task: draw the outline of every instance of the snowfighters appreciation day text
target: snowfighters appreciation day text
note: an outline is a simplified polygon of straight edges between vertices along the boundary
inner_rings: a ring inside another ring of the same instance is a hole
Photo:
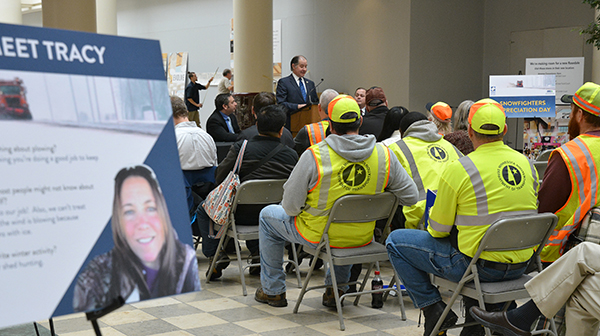
[[[78,46],[74,43],[69,44],[59,41],[53,41],[7,36],[0,36],[0,57],[6,57],[29,58],[38,59],[38,57],[43,57],[50,61],[78,62],[83,63],[93,64],[97,62],[104,65],[104,55],[106,48],[101,46],[86,44]]]

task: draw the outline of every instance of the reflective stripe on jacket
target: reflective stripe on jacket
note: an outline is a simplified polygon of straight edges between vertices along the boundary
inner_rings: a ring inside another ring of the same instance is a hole
[[[571,193],[567,202],[563,207],[556,212],[558,218],[558,222],[556,227],[548,242],[542,251],[541,256],[542,261],[548,262],[552,262],[559,258],[562,254],[566,243],[571,233],[575,231],[586,214],[591,208],[599,204],[598,197],[598,177],[597,166],[600,165],[600,155],[593,156],[592,153],[600,153],[600,138],[592,135],[583,134],[552,152],[551,156],[556,153],[560,154],[568,169],[572,187]]]
[[[307,129],[308,136],[311,146],[316,144],[324,140],[326,136],[326,132],[330,123],[326,119],[318,122],[306,125]]]
[[[454,225],[457,230],[456,243],[459,250],[465,255],[473,257],[485,232],[494,221],[507,217],[537,213],[537,198],[538,182],[537,171],[525,156],[511,149],[500,141],[480,145],[474,152],[448,165],[440,178],[436,201],[431,212],[428,230],[433,237],[440,238],[449,236]],[[533,253],[533,248],[517,251],[485,252],[480,256],[486,260],[507,263],[519,263],[528,260]]]
[[[399,161],[412,178],[416,185],[419,192],[419,201],[415,205],[408,207],[403,207],[403,211],[406,218],[405,228],[416,228],[424,213],[426,202],[426,189],[437,190],[440,176],[448,164],[453,162],[463,156],[457,148],[443,138],[437,141],[429,142],[413,137],[408,136],[389,146],[390,150],[396,155]]]
[[[317,183],[308,193],[305,207],[299,215],[295,217],[295,224],[298,231],[307,241],[318,243],[328,220],[329,213],[335,201],[344,195],[353,194],[373,195],[383,192],[388,183],[390,166],[390,153],[388,148],[380,144],[376,144],[372,153],[367,160],[356,162],[347,161],[328,146],[326,142],[321,142],[309,148],[315,159],[319,175]],[[375,221],[364,223],[347,223],[331,225],[329,230],[330,246],[335,247],[356,247],[368,244],[372,240]]]

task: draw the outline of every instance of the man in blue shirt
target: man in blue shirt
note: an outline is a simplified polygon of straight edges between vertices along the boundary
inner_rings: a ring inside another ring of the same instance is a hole
[[[237,104],[231,94],[219,94],[215,99],[215,110],[211,115],[207,121],[207,131],[213,138],[215,142],[233,142],[237,140],[240,130],[234,113],[237,107]]]

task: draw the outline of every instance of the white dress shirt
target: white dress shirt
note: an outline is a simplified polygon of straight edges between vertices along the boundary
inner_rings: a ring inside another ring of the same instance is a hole
[[[209,167],[217,166],[217,155],[215,142],[209,134],[201,128],[197,127],[196,123],[191,121],[175,124],[175,131],[182,170],[198,170]]]

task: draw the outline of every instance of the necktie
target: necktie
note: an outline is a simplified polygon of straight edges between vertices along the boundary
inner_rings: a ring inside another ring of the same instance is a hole
[[[307,95],[304,84],[303,83],[302,79],[299,79],[299,87],[304,100],[305,101],[307,101]]]
[[[225,118],[225,120],[229,130],[229,133],[235,134],[235,133],[232,126],[230,117],[226,117],[228,118]]]

